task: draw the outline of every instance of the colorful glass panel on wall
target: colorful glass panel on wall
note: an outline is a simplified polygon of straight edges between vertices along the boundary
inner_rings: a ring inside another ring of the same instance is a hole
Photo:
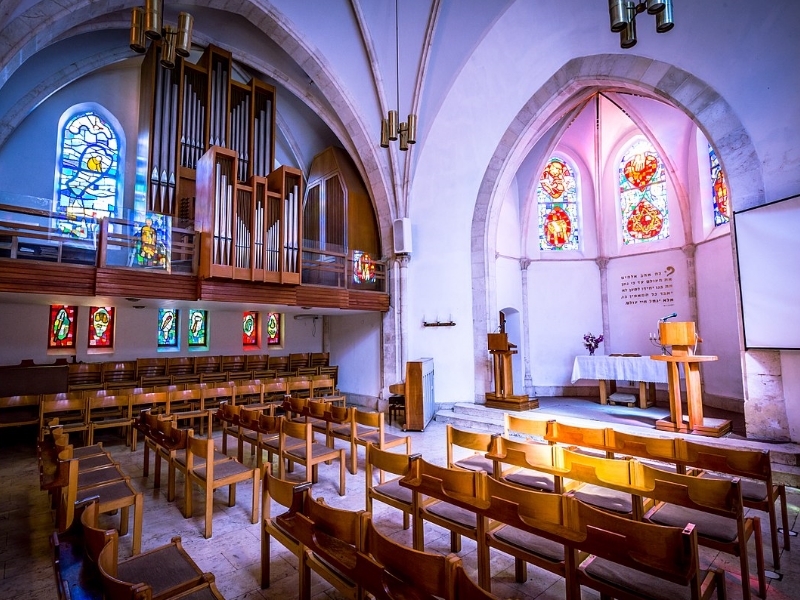
[[[171,216],[148,212],[133,221],[133,233],[134,243],[130,262],[132,266],[155,269],[163,269],[170,273],[171,255]]]
[[[243,346],[248,347],[254,347],[258,346],[258,313],[253,311],[247,311],[243,313]]]
[[[177,309],[169,308],[160,308],[158,312],[158,348],[178,348],[178,334],[179,312]]]
[[[75,332],[76,332],[77,306],[55,305],[50,305],[48,349],[75,348],[76,342]]]
[[[266,327],[267,345],[281,345],[281,313],[271,312],[267,314]]]
[[[669,235],[669,221],[665,171],[662,161],[650,142],[642,140],[632,144],[621,160],[619,172],[620,205],[622,217],[622,238],[624,244],[628,244],[666,239]]]
[[[368,253],[358,250],[353,250],[353,280],[355,284],[374,283],[376,279],[375,274],[375,265],[372,259]]]
[[[208,315],[206,310],[189,309],[188,347],[204,347],[208,345],[207,333],[207,327]]]
[[[114,318],[115,311],[114,307],[91,307],[89,314],[89,331],[88,344],[90,348],[113,348]]]
[[[539,230],[539,250],[579,250],[579,241],[577,187],[574,171],[563,159],[554,157],[549,160],[542,173],[537,189],[538,224]]]
[[[724,225],[730,221],[730,214],[728,189],[725,176],[715,152],[713,148],[709,145],[709,152],[714,216],[714,222],[715,226]]]
[[[67,120],[61,132],[61,141],[57,162],[58,168],[54,212],[63,218],[56,218],[56,227],[61,233],[82,239],[92,239],[100,218],[116,215],[119,178],[120,144],[118,136],[109,123],[96,112],[90,110],[76,115]]]

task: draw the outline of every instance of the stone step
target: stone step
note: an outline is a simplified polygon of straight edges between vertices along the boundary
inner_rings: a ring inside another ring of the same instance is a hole
[[[466,429],[476,431],[502,434],[504,430],[504,425],[502,419],[489,419],[479,414],[472,414],[468,411],[440,410],[435,413],[435,421],[450,424],[459,429]]]

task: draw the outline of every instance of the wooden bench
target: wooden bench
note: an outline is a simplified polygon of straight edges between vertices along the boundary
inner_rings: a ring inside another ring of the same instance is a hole
[[[18,395],[8,396],[0,398],[0,428],[30,425],[35,425],[39,423],[40,401],[40,395],[35,394],[31,395]]]

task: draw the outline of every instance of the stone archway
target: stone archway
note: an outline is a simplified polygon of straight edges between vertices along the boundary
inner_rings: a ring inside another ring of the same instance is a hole
[[[624,89],[661,98],[681,110],[694,121],[717,150],[729,181],[733,204],[737,210],[765,204],[763,173],[753,142],[728,102],[707,84],[690,73],[664,62],[641,56],[614,54],[579,57],[567,62],[532,96],[509,126],[490,161],[480,186],[472,219],[473,311],[473,339],[482,339],[496,324],[490,320],[497,313],[493,296],[496,280],[493,259],[498,216],[502,193],[507,188],[530,148],[554,123],[567,105],[602,88]],[[770,369],[770,365],[780,361],[779,353],[766,351],[743,351],[745,406],[745,415],[749,435],[766,438],[786,438],[788,430],[780,373]],[[490,385],[489,363],[482,348],[476,344],[474,355],[476,401]],[[772,395],[762,393],[764,372],[773,378]],[[781,393],[774,393],[777,385]]]

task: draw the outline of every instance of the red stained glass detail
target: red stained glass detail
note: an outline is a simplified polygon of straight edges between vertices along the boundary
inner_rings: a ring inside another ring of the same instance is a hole
[[[723,171],[719,170],[713,184],[714,188],[717,205],[719,211],[725,218],[730,218],[728,200],[728,190]]]
[[[624,174],[626,178],[633,186],[643,192],[658,170],[658,160],[655,155],[647,154],[638,154],[624,165]]]
[[[544,222],[544,230],[547,243],[552,246],[556,247],[560,247],[564,245],[570,237],[572,228],[572,224],[568,214],[559,206],[555,206],[545,217]]]
[[[548,163],[543,172],[540,181],[541,186],[548,195],[554,199],[558,199],[563,195],[565,188],[564,177],[569,174],[567,167],[561,162],[557,160],[553,160]]]
[[[659,235],[663,226],[663,217],[659,210],[652,205],[649,201],[643,199],[635,207],[627,221],[627,230],[631,237],[635,239],[644,240],[653,238]]]

